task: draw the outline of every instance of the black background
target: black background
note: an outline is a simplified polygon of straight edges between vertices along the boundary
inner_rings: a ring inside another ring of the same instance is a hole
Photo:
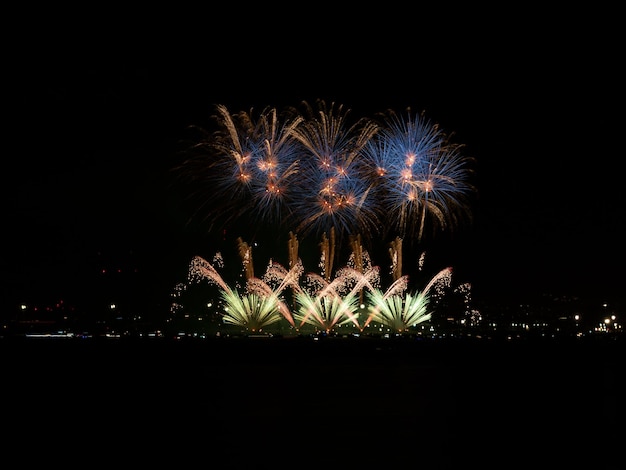
[[[476,183],[479,193],[472,226],[444,242],[434,261],[453,265],[461,281],[470,281],[481,298],[505,298],[513,302],[545,294],[585,296],[599,300],[621,300],[624,226],[621,180],[621,142],[623,90],[619,67],[619,34],[611,11],[533,10],[486,12],[445,8],[413,16],[388,8],[341,15],[324,7],[280,20],[268,6],[252,11],[210,12],[199,26],[193,10],[169,17],[169,12],[81,12],[79,21],[69,22],[62,12],[38,12],[36,20],[21,12],[6,57],[4,97],[6,130],[3,181],[4,250],[1,268],[3,297],[9,306],[33,299],[55,299],[88,296],[101,268],[140,270],[142,279],[132,287],[161,296],[184,277],[191,255],[211,256],[215,252],[201,226],[190,222],[179,193],[171,190],[171,169],[191,126],[208,126],[216,103],[234,111],[290,106],[319,99],[344,105],[356,118],[388,109],[422,111],[453,137],[476,162]]]

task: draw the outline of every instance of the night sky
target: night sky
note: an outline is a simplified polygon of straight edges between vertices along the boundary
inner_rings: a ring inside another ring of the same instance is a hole
[[[3,180],[4,248],[0,268],[3,304],[9,307],[23,301],[87,298],[101,268],[138,270],[137,295],[166,297],[175,283],[183,280],[193,255],[209,257],[215,252],[200,223],[191,223],[180,193],[171,188],[171,172],[192,126],[209,126],[217,103],[233,111],[292,106],[321,99],[348,107],[352,116],[369,116],[387,109],[422,111],[464,147],[463,152],[476,160],[475,184],[478,190],[472,225],[443,238],[434,262],[453,265],[460,280],[470,282],[481,299],[504,299],[514,303],[546,294],[571,295],[623,303],[624,227],[624,199],[621,181],[623,98],[617,31],[604,25],[611,15],[586,18],[599,26],[593,35],[577,21],[586,16],[581,11],[566,19],[556,14],[490,23],[459,26],[441,20],[440,29],[398,28],[395,36],[364,21],[347,29],[327,24],[328,34],[264,38],[261,45],[238,46],[232,35],[222,36],[213,30],[191,46],[160,39],[113,45],[103,35],[86,54],[79,36],[51,44],[42,39],[31,53],[16,53],[6,71],[10,77],[4,92],[6,129]]]

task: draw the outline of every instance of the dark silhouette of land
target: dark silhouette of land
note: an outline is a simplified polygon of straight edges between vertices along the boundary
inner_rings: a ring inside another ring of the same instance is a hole
[[[472,464],[493,468],[574,468],[581,463],[586,468],[617,468],[623,440],[624,347],[622,338],[606,340],[505,341],[421,340],[365,338],[254,338],[191,340],[15,339],[1,341],[3,370],[4,448],[33,462],[69,459],[89,464],[126,462],[145,465],[157,462],[184,466],[192,461],[219,468],[287,467],[383,465],[387,468],[462,468]]]

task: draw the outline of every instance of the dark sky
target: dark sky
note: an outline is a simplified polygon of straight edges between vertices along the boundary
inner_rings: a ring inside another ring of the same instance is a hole
[[[477,160],[475,183],[479,192],[473,224],[444,245],[445,253],[438,254],[442,263],[454,263],[460,277],[474,285],[478,295],[518,300],[549,293],[623,300],[624,200],[620,170],[623,164],[623,80],[619,34],[609,12],[570,12],[566,14],[503,16],[497,22],[464,23],[460,13],[453,24],[444,19],[425,30],[418,25],[376,28],[373,17],[345,29],[328,24],[314,34],[264,37],[259,45],[251,38],[241,47],[232,30],[226,35],[210,30],[200,44],[147,39],[113,46],[102,36],[86,52],[78,37],[49,45],[43,39],[32,53],[12,54],[4,96],[8,121],[3,176],[4,251],[2,259],[3,296],[8,305],[38,297],[67,298],[89,291],[99,266],[139,267],[142,278],[138,295],[145,295],[146,284],[159,296],[183,276],[192,255],[210,256],[213,252],[199,226],[189,225],[178,195],[169,188],[170,171],[190,125],[208,126],[216,103],[235,111],[298,105],[302,100],[334,102],[350,108],[352,116],[368,116],[387,109],[422,111],[464,146],[464,152]]]

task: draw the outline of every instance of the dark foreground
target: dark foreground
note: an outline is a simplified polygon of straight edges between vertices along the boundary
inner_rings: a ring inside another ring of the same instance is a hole
[[[29,339],[0,341],[2,360],[3,458],[17,458],[21,465],[57,464],[73,467],[116,465],[224,468],[335,468],[340,466],[394,468],[576,468],[617,469],[624,460],[624,377],[626,357],[622,340],[599,340],[508,343],[448,340],[435,342],[367,339],[242,338],[180,342],[153,339],[135,340]]]

